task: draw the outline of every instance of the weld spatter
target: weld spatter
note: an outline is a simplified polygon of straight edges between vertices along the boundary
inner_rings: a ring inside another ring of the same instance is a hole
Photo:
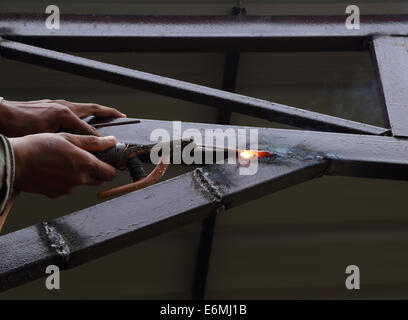
[[[51,225],[47,222],[45,220],[42,224],[42,225],[52,248],[54,248],[57,253],[62,259],[65,263],[69,261],[71,250],[69,246],[67,241],[65,239],[62,234],[61,234]]]

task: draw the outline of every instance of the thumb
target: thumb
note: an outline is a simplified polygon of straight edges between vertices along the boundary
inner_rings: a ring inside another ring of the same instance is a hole
[[[66,133],[61,133],[62,136],[67,140],[78,147],[86,151],[93,152],[97,152],[105,150],[115,145],[116,143],[116,138],[113,136],[100,137],[88,135],[78,135]]]

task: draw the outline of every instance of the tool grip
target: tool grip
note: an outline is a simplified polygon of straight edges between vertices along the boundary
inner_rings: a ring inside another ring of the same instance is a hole
[[[118,168],[117,163],[117,148],[118,147],[114,146],[100,152],[94,152],[93,155],[97,157],[100,160],[116,168]]]
[[[146,175],[141,160],[136,156],[130,157],[132,158],[127,158],[127,154],[123,144],[116,144],[116,145],[103,151],[93,153],[98,159],[118,169],[123,169],[127,168],[129,171],[133,181],[137,181],[147,176]]]
[[[130,158],[127,163],[127,167],[132,178],[132,179],[134,182],[139,180],[147,176],[143,167],[142,164],[141,160],[137,157],[135,156],[131,158]]]

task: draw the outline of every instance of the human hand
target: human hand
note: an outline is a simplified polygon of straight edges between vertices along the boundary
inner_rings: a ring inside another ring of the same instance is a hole
[[[116,140],[113,136],[103,137],[76,135],[67,133],[43,133],[10,139],[14,154],[15,160],[15,173],[14,186],[20,190],[28,192],[44,194],[52,199],[64,194],[71,194],[74,188],[79,185],[98,185],[105,181],[112,181],[118,172],[115,168],[99,160],[93,155],[86,151],[95,152],[102,151],[116,144]]]
[[[0,131],[8,137],[18,137],[31,134],[46,132],[50,132],[54,133],[60,130],[67,130],[74,133],[80,134],[101,136],[101,134],[94,128],[79,118],[92,115],[100,117],[127,117],[116,109],[92,103],[75,103],[63,100],[47,100],[30,101],[24,102],[3,100],[0,106]]]

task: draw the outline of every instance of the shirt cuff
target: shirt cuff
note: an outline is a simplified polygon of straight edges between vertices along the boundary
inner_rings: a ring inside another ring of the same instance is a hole
[[[14,182],[14,170],[15,166],[13,149],[9,140],[4,136],[0,134],[0,216],[2,215],[12,194]]]

